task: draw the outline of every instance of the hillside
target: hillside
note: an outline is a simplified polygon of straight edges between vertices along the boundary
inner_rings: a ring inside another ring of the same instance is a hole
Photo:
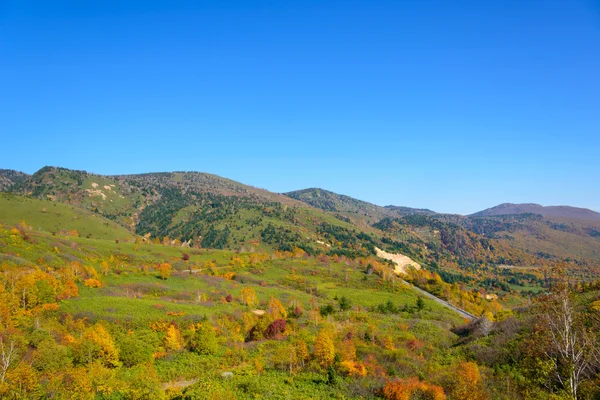
[[[463,322],[457,315],[408,287],[381,282],[383,266],[378,266],[375,274],[364,274],[365,263],[340,257],[308,257],[302,254],[270,255],[212,250],[189,249],[184,257],[181,248],[154,244],[119,243],[74,237],[66,240],[43,233],[17,234],[0,225],[0,243],[6,256],[0,265],[0,283],[7,286],[12,281],[20,291],[0,291],[1,322],[19,327],[2,331],[2,340],[18,349],[7,368],[6,380],[0,385],[1,398],[34,398],[43,393],[64,399],[75,393],[86,400],[99,397],[169,399],[329,398],[360,397],[375,400],[390,376],[409,376],[416,371],[438,370],[443,366],[437,359],[450,351],[457,337],[451,330]],[[459,353],[451,357],[458,363],[464,360]],[[363,261],[377,265],[375,258]]]
[[[435,215],[436,213],[431,210],[389,205],[384,207],[350,197],[350,196],[339,194],[327,190],[316,188],[310,188],[301,190],[284,193],[287,196],[305,203],[325,211],[332,212],[360,221],[366,221],[370,223],[374,223],[386,217],[401,216],[414,214]]]
[[[441,295],[440,285],[427,283],[426,273],[436,273],[447,283],[457,283],[497,295],[502,304],[522,303],[524,294],[529,295],[541,290],[547,283],[544,278],[547,269],[565,264],[574,278],[588,280],[599,270],[597,238],[593,226],[553,224],[534,214],[513,215],[508,223],[505,217],[469,217],[435,213],[428,210],[389,206],[385,208],[322,189],[309,189],[281,195],[209,174],[192,172],[154,173],[134,175],[105,176],[53,167],[44,167],[11,190],[32,198],[50,200],[90,211],[111,220],[134,233],[154,241],[191,247],[244,251],[291,252],[298,248],[311,255],[346,256],[351,258],[373,256],[377,247],[385,251],[408,256],[428,270],[409,278],[423,288]],[[523,269],[502,269],[506,265]]]
[[[5,191],[9,190],[14,187],[19,185],[28,179],[29,175],[18,171],[6,169],[0,169],[0,191]]]
[[[338,194],[327,190],[316,188],[311,188],[284,193],[287,196],[305,203],[322,210],[336,213],[359,220],[365,220],[371,223],[391,214],[383,207],[379,206],[344,195]]]
[[[500,239],[530,253],[547,258],[562,258],[583,261],[588,258],[600,262],[600,222],[590,220],[574,219],[562,217],[544,217],[539,214],[528,213],[491,216],[471,216],[461,219],[460,224],[466,228],[490,238]]]
[[[87,209],[113,221],[140,235],[147,235],[156,240],[176,240],[187,243],[191,246],[227,249],[262,248],[272,250],[290,251],[297,246],[313,254],[319,248],[346,253],[351,252],[364,255],[373,253],[372,238],[366,236],[358,237],[360,230],[348,220],[327,213],[286,196],[259,189],[210,174],[191,172],[157,173],[133,175],[105,176],[53,167],[43,167],[12,191],[38,199],[48,199]]]
[[[426,215],[432,216],[438,214],[431,210],[427,209],[423,209],[400,206],[389,205],[384,207],[386,210],[390,211],[394,214],[399,216],[403,216],[415,214]]]
[[[331,398],[397,399],[397,393],[437,399],[508,399],[547,398],[553,392],[562,393],[558,383],[547,386],[531,363],[552,362],[548,328],[540,317],[548,300],[513,312],[497,308],[492,301],[481,298],[477,290],[462,290],[456,285],[446,285],[434,274],[419,275],[431,289],[437,287],[442,295],[455,296],[483,317],[466,324],[456,313],[394,278],[391,268],[372,257],[353,259],[322,254],[313,257],[301,252],[279,253],[256,253],[184,248],[178,246],[57,236],[42,231],[17,229],[0,224],[0,307],[1,337],[5,361],[0,391],[1,398],[73,398],[123,398],[182,399]],[[598,310],[599,284],[585,285],[573,300],[584,319],[581,326],[595,333],[595,322],[585,310]],[[582,387],[591,399],[599,395],[596,384]],[[598,339],[590,336],[589,353],[596,357]],[[546,379],[558,380],[547,369]],[[427,218],[421,225],[437,223]],[[24,199],[36,205],[40,200]]]
[[[543,399],[547,389],[528,374],[528,361],[507,361],[502,354],[502,342],[522,352],[522,337],[536,338],[545,331],[534,331],[532,299],[543,297],[557,280],[551,270],[565,269],[571,281],[591,281],[597,277],[595,222],[546,217],[529,213],[485,217],[436,214],[424,210],[383,208],[320,189],[295,193],[301,201],[208,174],[187,172],[110,176],[46,167],[0,194],[0,323],[16,327],[4,331],[2,338],[23,344],[4,384],[0,384],[0,395],[16,393],[29,399],[32,390],[62,396],[76,382],[91,393],[97,386],[121,398],[138,398],[140,384],[151,398],[258,398],[266,396],[288,398],[380,398],[385,391],[408,390],[418,381],[403,381],[418,374],[419,389],[453,394],[465,368],[470,368],[468,383],[481,397],[515,399],[525,389]],[[581,300],[584,307],[595,307],[596,283],[579,286],[592,293]],[[465,326],[456,309],[474,320]],[[510,374],[494,371],[495,364],[510,368]],[[20,378],[27,375],[27,387]],[[508,393],[504,383],[512,382]]]
[[[543,285],[543,270],[565,262],[575,278],[592,279],[600,270],[600,225],[596,221],[552,217],[546,218],[541,215],[529,213],[491,216],[477,214],[466,216],[436,213],[430,210],[395,206],[380,207],[346,196],[318,189],[309,189],[291,193],[292,196],[313,206],[345,215],[355,221],[366,214],[376,232],[381,232],[382,240],[389,251],[400,252],[427,265],[449,282],[465,282],[496,291],[537,289]],[[515,269],[496,272],[494,267],[508,265],[525,267],[527,272],[520,275]]]
[[[538,204],[520,204],[504,203],[497,206],[472,214],[473,217],[483,217],[507,215],[520,214],[538,214],[548,218],[558,218],[574,220],[600,221],[600,213],[594,211],[589,209],[566,206],[542,206]]]
[[[62,235],[77,236],[101,239],[118,239],[125,240],[133,238],[134,234],[121,226],[87,210],[54,201],[44,200],[4,193],[0,193],[0,222],[13,227],[23,221],[34,230]]]

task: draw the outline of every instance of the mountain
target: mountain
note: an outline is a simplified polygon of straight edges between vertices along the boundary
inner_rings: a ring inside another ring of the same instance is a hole
[[[211,174],[195,172],[178,172],[107,176],[55,167],[44,167],[29,177],[20,185],[9,190],[16,194],[64,203],[91,211],[122,225],[137,234],[161,240],[178,240],[197,246],[224,249],[263,248],[269,250],[291,250],[298,246],[311,254],[320,248],[356,255],[374,253],[374,239],[365,232],[373,229],[368,226],[360,230],[351,222],[286,196],[243,184]]]
[[[173,172],[107,176],[55,167],[45,167],[6,189],[16,195],[63,204],[97,214],[118,224],[136,235],[167,243],[185,243],[190,246],[219,249],[263,251],[292,251],[297,247],[309,254],[343,255],[353,259],[376,255],[375,247],[389,252],[404,254],[430,270],[439,274],[445,281],[467,284],[489,290],[528,290],[544,285],[542,270],[565,262],[574,276],[589,280],[600,268],[600,226],[596,228],[593,221],[549,220],[538,214],[514,214],[503,216],[465,216],[436,213],[430,210],[391,206],[383,207],[325,190],[313,188],[282,194],[273,193],[211,174],[195,172]],[[528,268],[524,271],[497,272],[497,266]]]
[[[427,209],[421,209],[390,205],[383,207],[345,195],[318,188],[310,188],[301,190],[284,193],[287,196],[328,212],[334,212],[356,220],[364,220],[370,223],[374,223],[386,217],[402,216],[415,214],[432,215],[436,214],[435,212]]]
[[[566,206],[542,206],[538,204],[528,203],[522,204],[505,203],[470,215],[476,217],[499,216],[504,215],[527,214],[538,214],[548,218],[559,218],[594,221],[600,221],[600,213],[594,211],[589,209]]]
[[[307,189],[299,190],[286,193],[284,195],[315,207],[324,211],[337,213],[351,219],[362,220],[372,223],[377,221],[384,217],[393,215],[393,213],[380,206],[345,195],[339,194],[326,190],[318,188],[309,188]]]
[[[598,270],[600,259],[600,223],[594,220],[594,211],[570,207],[544,207],[536,205],[503,205],[468,216],[452,214],[441,214],[430,210],[389,205],[383,207],[321,189],[306,189],[285,194],[320,209],[345,216],[362,228],[361,222],[367,223],[383,234],[383,238],[391,251],[399,251],[429,265],[450,280],[467,280],[474,275],[455,265],[536,265],[541,266],[565,261],[574,263],[571,272],[590,277]],[[448,272],[456,274],[452,278],[448,276]]]
[[[431,216],[439,214],[429,209],[422,209],[400,206],[389,205],[384,207],[387,210],[397,215],[402,216],[410,215],[414,214],[427,215]]]
[[[15,186],[17,186],[27,180],[29,176],[28,174],[18,171],[7,169],[0,169],[0,191],[5,191],[9,190]]]

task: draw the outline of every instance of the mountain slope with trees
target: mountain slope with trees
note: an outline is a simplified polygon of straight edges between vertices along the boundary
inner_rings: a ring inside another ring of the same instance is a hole
[[[444,288],[434,279],[429,283],[427,273],[437,274],[448,284],[460,283],[464,289],[479,290],[481,296],[499,296],[502,303],[507,304],[539,291],[547,285],[546,277],[548,269],[564,264],[575,279],[589,280],[598,270],[598,248],[592,225],[558,225],[537,214],[479,217],[435,213],[428,210],[399,207],[382,207],[320,189],[309,189],[282,195],[255,188],[210,174],[190,172],[156,173],[133,175],[104,176],[54,167],[45,167],[8,190],[25,196],[67,204],[94,212],[119,224],[148,241],[187,246],[245,251],[256,250],[291,252],[298,249],[312,255],[323,253],[354,258],[375,255],[375,247],[408,256],[425,267],[427,272],[417,273],[409,279],[426,290],[441,294]]]

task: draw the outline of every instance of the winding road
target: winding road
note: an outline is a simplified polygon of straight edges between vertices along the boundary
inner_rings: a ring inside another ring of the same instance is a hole
[[[396,274],[401,281],[406,285],[410,287],[419,293],[454,311],[462,317],[471,321],[478,318],[474,315],[451,304],[448,302],[420,288],[415,286],[404,280],[398,275],[400,275],[399,270],[403,271],[404,265],[399,265],[397,261],[397,255],[381,251],[381,250],[376,248],[378,256],[388,260],[399,266],[399,269],[395,270]],[[410,260],[410,263],[418,264],[406,256],[400,255],[405,259]]]

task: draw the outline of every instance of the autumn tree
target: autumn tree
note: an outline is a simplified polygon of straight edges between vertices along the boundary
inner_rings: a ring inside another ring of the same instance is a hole
[[[291,374],[297,366],[299,361],[297,356],[296,347],[291,344],[287,343],[281,343],[275,350],[273,354],[273,362],[275,366],[282,370],[286,371]]]
[[[282,303],[276,298],[275,297],[271,297],[269,301],[268,311],[272,318],[277,319],[283,319],[287,318],[287,312],[284,307]]]
[[[256,293],[252,287],[247,287],[241,290],[241,299],[242,303],[250,307],[254,306],[258,303],[258,299]]]
[[[90,364],[95,360],[100,360],[106,367],[117,367],[121,365],[119,358],[119,352],[111,335],[102,324],[98,323],[84,330],[81,340],[76,344],[75,353],[75,359],[78,363],[85,364]]]
[[[79,296],[79,291],[77,286],[73,280],[67,280],[63,285],[62,291],[60,295],[61,298],[64,299],[70,298],[74,298]]]
[[[450,394],[452,399],[461,400],[486,400],[488,397],[483,388],[482,377],[478,365],[473,362],[463,362],[455,369],[451,379],[451,389]]]
[[[159,271],[159,277],[164,280],[168,279],[169,278],[171,274],[172,268],[171,264],[167,263],[162,263],[157,266],[157,270]]]
[[[174,324],[170,324],[165,334],[164,341],[164,345],[167,350],[178,351],[182,349],[183,345],[183,339],[181,334],[178,328]]]
[[[386,383],[383,389],[383,395],[386,400],[419,400],[423,399],[434,400],[446,400],[446,395],[441,387],[424,382],[415,377]]]
[[[335,357],[335,348],[333,340],[332,335],[328,330],[322,329],[318,334],[316,338],[314,352],[315,358],[319,364],[322,368],[326,368],[332,365]]]
[[[295,352],[298,362],[302,368],[305,364],[308,359],[309,359],[310,355],[307,344],[306,343],[303,339],[298,339],[295,343],[294,350],[295,348]]]
[[[85,280],[84,283],[85,286],[91,288],[98,288],[102,287],[102,283],[99,280],[91,278]]]
[[[35,370],[27,363],[21,363],[8,372],[6,378],[10,384],[9,389],[10,398],[19,399],[23,399],[40,398],[43,393],[40,386],[39,378]]]

